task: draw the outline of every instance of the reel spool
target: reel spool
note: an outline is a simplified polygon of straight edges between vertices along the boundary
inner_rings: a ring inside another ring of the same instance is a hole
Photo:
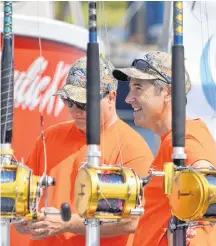
[[[11,157],[7,156],[5,157],[1,155],[2,161],[3,163],[0,164],[0,189],[1,199],[0,204],[1,202],[0,212],[1,210],[0,218],[12,222],[13,220],[26,219],[32,220],[33,219],[38,219],[39,217],[37,209],[40,198],[42,194],[42,187],[47,186],[54,186],[54,180],[52,177],[42,176],[43,177],[33,175],[31,170],[26,166],[14,160],[8,159]]]
[[[139,178],[136,174],[132,169],[115,166],[103,166],[95,167],[86,165],[81,167],[78,173],[75,184],[75,202],[78,214],[82,217],[86,218],[107,219],[117,219],[126,218],[132,215],[142,215],[144,211],[141,204],[142,196],[143,180]]]
[[[176,171],[173,163],[165,163],[164,172],[165,176],[165,180],[164,184],[165,192],[168,196],[169,201],[173,214],[179,219],[186,222],[191,221],[216,221],[216,170],[208,169],[196,169],[189,167],[190,168],[185,167]]]

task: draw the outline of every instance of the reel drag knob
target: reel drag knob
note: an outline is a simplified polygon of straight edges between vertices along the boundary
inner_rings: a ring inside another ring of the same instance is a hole
[[[71,210],[69,204],[65,203],[64,202],[61,206],[60,212],[62,220],[66,222],[70,220],[71,218]]]

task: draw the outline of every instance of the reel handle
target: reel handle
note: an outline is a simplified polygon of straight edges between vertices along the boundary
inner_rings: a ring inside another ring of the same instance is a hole
[[[51,209],[45,210],[45,216],[48,215],[61,215],[62,220],[66,222],[70,220],[71,218],[71,210],[69,204],[65,203],[64,202],[61,206],[60,211],[56,209]]]
[[[64,202],[61,206],[60,212],[62,220],[66,222],[70,220],[71,218],[71,209],[69,205],[70,204],[65,203]]]
[[[151,181],[152,177],[152,176],[150,173],[148,176],[144,177],[141,178],[141,185],[143,189],[144,187],[145,186]]]
[[[172,192],[172,186],[174,177],[176,172],[174,164],[170,162],[166,162],[164,165],[164,167],[163,171],[158,171],[152,170],[148,176],[143,178],[141,178],[142,182],[142,187],[143,187],[149,183],[153,176],[160,177],[164,177],[164,191],[166,195],[170,195]]]
[[[157,177],[164,176],[165,176],[165,172],[161,171],[151,171],[150,174],[145,177],[140,178],[142,183],[142,187],[146,186],[151,180],[153,176],[159,176]]]

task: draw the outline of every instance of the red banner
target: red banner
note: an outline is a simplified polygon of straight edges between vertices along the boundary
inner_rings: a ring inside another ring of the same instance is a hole
[[[71,119],[71,117],[61,101],[59,97],[53,96],[57,89],[61,87],[64,83],[71,64],[86,53],[85,51],[69,45],[47,40],[41,40],[41,47],[38,38],[34,38],[17,36],[14,39],[15,46],[14,57],[15,72],[14,79],[14,97],[15,95],[14,106],[13,147],[15,151],[15,155],[19,161],[23,157],[25,162],[34,145],[36,139],[40,134],[40,111],[44,118],[44,126],[45,128],[56,123]]]

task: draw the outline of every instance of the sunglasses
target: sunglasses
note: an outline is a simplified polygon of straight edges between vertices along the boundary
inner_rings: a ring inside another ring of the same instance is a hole
[[[67,107],[71,108],[75,105],[78,109],[85,111],[86,109],[86,105],[85,103],[81,103],[71,100],[73,99],[67,98],[61,97],[61,98],[63,102]]]
[[[170,77],[163,73],[159,72],[156,68],[149,64],[146,60],[140,59],[135,59],[132,64],[132,66],[136,68],[137,69],[141,70],[145,72],[150,69],[154,71],[161,76],[165,80],[167,84],[171,84],[171,77]]]
[[[86,103],[80,103],[73,100],[67,97],[68,98],[62,97],[61,98],[63,102],[67,107],[71,108],[75,105],[78,109],[85,111],[86,111],[87,105]],[[100,96],[100,97],[102,100],[105,96],[109,94],[109,92],[107,92],[101,95]]]

